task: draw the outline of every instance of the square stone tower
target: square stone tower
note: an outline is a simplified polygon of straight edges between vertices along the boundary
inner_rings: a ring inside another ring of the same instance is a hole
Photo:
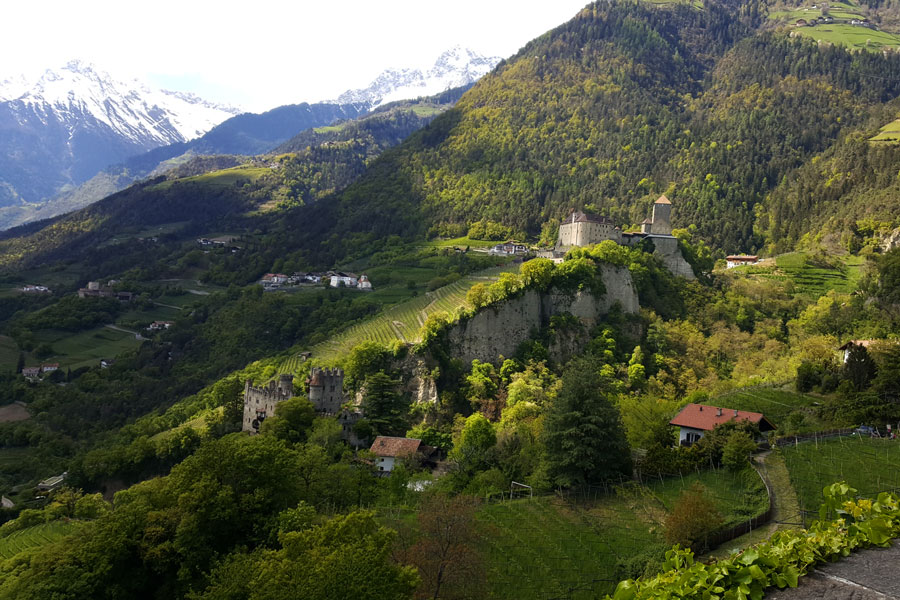
[[[664,194],[653,204],[651,232],[656,235],[671,235],[672,229],[670,220],[672,207],[671,203]]]

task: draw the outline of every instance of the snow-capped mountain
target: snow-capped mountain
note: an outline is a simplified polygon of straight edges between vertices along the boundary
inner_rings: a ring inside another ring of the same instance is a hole
[[[0,81],[0,206],[24,202],[34,202],[53,195],[67,186],[81,183],[108,165],[119,162],[128,157],[160,146],[194,139],[241,111],[232,107],[213,104],[193,95],[156,89],[138,80],[121,80],[84,62],[72,61],[61,69],[48,70],[37,76],[18,75]]]
[[[472,83],[493,69],[502,59],[498,57],[486,57],[470,49],[457,46],[442,53],[430,68],[424,70],[411,68],[385,70],[366,88],[346,91],[332,102],[344,104],[351,103],[358,104],[367,103],[374,107],[393,101],[437,94],[446,90]]]

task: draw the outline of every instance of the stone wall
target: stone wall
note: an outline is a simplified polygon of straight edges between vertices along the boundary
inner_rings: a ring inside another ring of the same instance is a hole
[[[651,238],[655,248],[654,255],[658,257],[673,274],[692,280],[696,278],[691,266],[684,258],[679,247],[677,238],[671,237],[653,237]]]
[[[591,327],[598,323],[614,304],[618,303],[626,314],[636,313],[639,309],[638,297],[629,272],[626,268],[601,264],[601,276],[607,292],[599,298],[587,292],[565,294],[557,292],[541,293],[530,290],[497,306],[484,309],[470,319],[452,326],[447,334],[451,354],[469,365],[473,359],[496,363],[500,356],[509,357],[513,355],[518,345],[531,337],[532,332],[546,326],[553,315],[568,313],[580,319],[585,326]]]

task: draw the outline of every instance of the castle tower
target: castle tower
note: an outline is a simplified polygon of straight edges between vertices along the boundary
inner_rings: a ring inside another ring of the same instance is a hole
[[[309,398],[318,412],[329,414],[336,414],[344,401],[343,386],[344,372],[338,368],[319,368],[315,367],[311,369],[310,376],[307,381],[309,389]]]
[[[672,207],[671,203],[665,195],[662,195],[653,205],[651,230],[653,234],[660,235],[671,235],[672,231],[671,222],[671,211]]]

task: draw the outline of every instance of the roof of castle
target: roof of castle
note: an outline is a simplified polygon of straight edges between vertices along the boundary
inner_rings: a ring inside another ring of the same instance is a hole
[[[311,376],[308,381],[308,385],[312,387],[321,387],[324,385],[321,380],[320,373],[317,369],[312,372]]]
[[[672,204],[669,200],[665,195],[661,195],[655,202],[655,204]]]
[[[565,220],[564,223],[573,223],[590,222],[602,224],[614,224],[612,220],[608,217],[587,212],[573,210]]]
[[[641,224],[652,224],[653,222],[651,219],[647,218],[643,220]]]

